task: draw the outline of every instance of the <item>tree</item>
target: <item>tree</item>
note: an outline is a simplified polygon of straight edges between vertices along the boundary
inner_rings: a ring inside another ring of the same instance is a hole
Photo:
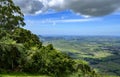
[[[23,16],[24,18],[24,16],[21,12],[20,8],[17,6],[16,7],[12,0],[0,0],[0,29],[5,30],[10,32],[16,28],[17,27],[24,26],[25,25],[24,20]]]
[[[30,60],[26,61],[26,66],[25,64],[24,71],[26,72],[35,73],[44,74],[51,75],[53,77],[61,77],[61,75],[65,75],[74,72],[72,71],[76,71],[75,70],[73,66],[75,63],[69,56],[54,49],[51,44],[45,47],[44,46],[35,52],[34,50],[34,52],[31,56],[31,54],[29,55],[29,59]]]
[[[29,49],[32,47],[35,47],[40,48],[42,46],[42,42],[40,42],[40,41],[37,35],[36,35],[32,33],[28,30],[21,28],[16,28],[13,33],[11,37],[12,38],[15,40],[16,40],[17,43],[21,43],[24,44],[25,47]]]
[[[9,38],[5,39],[4,39],[0,41],[0,70],[3,69],[7,71],[9,70],[12,71],[17,71],[21,70],[21,69],[25,62],[25,49],[23,45],[21,44],[19,44],[15,43],[15,41]]]

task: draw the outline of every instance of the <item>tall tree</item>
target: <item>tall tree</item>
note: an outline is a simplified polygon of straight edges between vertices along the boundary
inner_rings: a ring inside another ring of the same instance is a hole
[[[13,30],[17,27],[24,26],[25,25],[24,20],[23,16],[24,18],[24,16],[19,7],[14,4],[12,0],[0,0],[0,29],[8,31],[12,32],[11,31]]]

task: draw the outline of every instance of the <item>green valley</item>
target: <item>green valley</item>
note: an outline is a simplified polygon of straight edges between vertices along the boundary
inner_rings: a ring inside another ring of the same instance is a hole
[[[118,36],[44,36],[45,37],[41,36],[41,41],[43,41],[44,45],[46,45],[50,43],[53,44],[54,47],[59,50],[66,53],[72,57],[72,58],[77,59],[83,59],[89,62],[89,63],[92,67],[96,69],[96,71],[101,72],[103,74],[113,75],[117,75],[120,76],[120,37]]]

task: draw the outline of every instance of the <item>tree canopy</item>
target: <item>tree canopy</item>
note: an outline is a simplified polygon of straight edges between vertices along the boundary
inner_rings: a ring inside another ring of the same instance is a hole
[[[4,29],[5,30],[10,31],[16,28],[17,27],[24,26],[25,25],[24,20],[24,16],[19,7],[14,4],[12,0],[0,0],[0,28]]]

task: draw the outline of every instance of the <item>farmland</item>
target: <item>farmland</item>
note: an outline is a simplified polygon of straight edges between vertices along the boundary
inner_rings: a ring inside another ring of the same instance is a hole
[[[64,52],[72,57],[72,58],[77,59],[83,59],[87,61],[92,67],[96,69],[96,71],[97,71],[103,74],[113,75],[117,75],[120,76],[120,37],[116,36],[40,36],[41,40],[44,44],[45,45],[52,43],[53,45],[56,49],[61,51]]]

